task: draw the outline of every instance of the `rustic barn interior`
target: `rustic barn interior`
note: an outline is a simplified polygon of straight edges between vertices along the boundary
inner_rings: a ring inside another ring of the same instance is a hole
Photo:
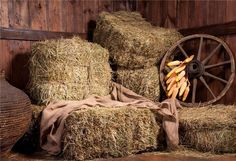
[[[96,27],[96,21],[99,14],[103,11],[111,12],[122,11],[134,11],[138,12],[149,22],[154,26],[175,29],[184,36],[196,34],[207,34],[215,36],[226,42],[236,60],[236,0],[0,0],[0,49],[1,53],[0,60],[0,70],[5,72],[6,80],[12,85],[24,91],[29,81],[29,61],[32,45],[36,42],[43,40],[66,38],[71,38],[74,36],[79,36],[83,39],[93,42],[94,31]],[[201,161],[206,160],[235,160],[235,150],[234,153],[229,155],[220,155],[209,157],[205,160],[201,155],[187,156],[179,154],[166,154],[154,155],[150,153],[143,155],[132,156],[131,158],[115,159],[114,160],[161,160],[197,160]],[[54,158],[45,153],[38,152],[32,155],[14,153],[9,155],[4,159],[21,160],[39,159],[42,160],[53,160]],[[236,100],[235,94],[236,86],[236,79],[234,78],[230,87],[223,97],[213,104],[236,105]],[[198,99],[212,99],[211,93],[206,89],[200,88],[196,90],[201,93]],[[219,93],[223,88],[221,83],[216,82],[209,85],[213,93]],[[207,55],[213,48],[209,46],[209,41],[202,47],[203,57],[207,58]],[[225,78],[230,74],[225,67],[221,67],[219,71],[218,77]],[[218,57],[211,61],[217,62]],[[234,140],[234,150],[236,149],[235,144],[236,140]]]

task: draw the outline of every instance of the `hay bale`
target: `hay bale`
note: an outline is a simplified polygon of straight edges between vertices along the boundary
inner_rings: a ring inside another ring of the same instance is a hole
[[[40,138],[40,126],[41,114],[45,106],[43,106],[32,105],[31,104],[32,114],[31,122],[27,131],[26,132],[18,141],[14,146],[13,150],[19,152],[24,153],[31,153],[37,151],[39,148],[40,150],[39,136]]]
[[[66,159],[77,160],[93,159],[96,158],[120,157],[136,153],[142,151],[148,150],[155,149],[159,146],[158,141],[158,137],[160,130],[160,126],[155,119],[155,115],[150,110],[146,109],[140,109],[127,107],[113,108],[96,107],[81,110],[74,112],[66,119],[65,128],[63,139],[64,141],[64,147],[63,154]]]
[[[47,104],[50,100],[54,99],[71,100],[80,100],[86,98],[90,95],[94,94],[103,96],[109,94],[109,87],[111,79],[111,70],[108,61],[109,54],[107,50],[96,44],[90,43],[77,37],[70,39],[50,40],[34,43],[32,47],[32,51],[29,63],[30,77],[30,82],[28,86],[29,92],[30,97],[38,104]]]
[[[235,153],[236,151],[236,106],[216,105],[215,106],[211,106],[199,108],[185,108],[180,111],[180,128],[181,144],[182,144],[188,147],[194,148],[200,151],[206,152],[221,153],[226,152]]]
[[[121,84],[127,88],[132,90],[138,94],[139,94],[153,101],[158,102],[160,97],[160,92],[159,77],[159,73],[157,67],[153,66],[154,67],[143,69],[127,70],[119,68],[118,69],[116,73],[117,73],[117,79],[116,81]]]
[[[153,64],[159,63],[161,59],[167,50],[177,41],[182,37],[180,33],[173,29],[167,29],[159,27],[154,27],[148,22],[143,19],[140,13],[132,12],[119,11],[112,13],[103,12],[99,15],[94,35],[94,41],[109,50],[111,59],[119,66],[121,66],[132,69],[137,68],[149,67],[155,65]]]

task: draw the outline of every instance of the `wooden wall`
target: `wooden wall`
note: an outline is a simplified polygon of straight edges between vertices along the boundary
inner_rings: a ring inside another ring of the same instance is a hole
[[[180,28],[178,29],[187,28],[191,28],[215,24],[220,24],[233,21],[236,21],[236,0],[188,0],[190,1],[184,0],[169,0],[167,1],[151,1],[148,5],[148,9],[147,7],[148,12],[147,19],[151,22],[156,25],[161,26],[172,28]],[[227,92],[225,97],[217,103],[231,104],[236,103],[236,98],[235,94],[236,86],[236,80],[235,78],[233,84],[228,92]],[[236,58],[236,34],[230,35],[221,36],[220,38],[224,40],[228,44],[234,55],[235,60]],[[213,91],[218,92],[219,88],[217,85],[213,85]],[[206,97],[211,97],[210,95]],[[224,28],[221,29],[224,30]]]
[[[0,0],[0,27],[4,27],[18,29],[29,29],[50,31],[71,32],[86,33],[89,29],[90,25],[94,25],[91,22],[95,21],[97,16],[99,12],[103,11],[136,10],[136,1],[131,0],[127,1],[123,0],[119,1],[103,0]],[[32,42],[28,41],[6,40],[0,40],[0,70],[5,70],[10,83],[19,88],[23,89],[27,83],[28,79],[28,75],[27,64],[28,56],[30,52],[30,47]]]
[[[3,27],[21,29],[30,29],[51,31],[72,32],[87,33],[90,29],[90,25],[94,25],[92,22],[96,20],[98,13],[102,11],[109,11],[128,10],[141,12],[144,17],[153,24],[155,25],[173,28],[189,28],[213,24],[219,24],[236,20],[236,1],[232,0],[161,0],[95,0],[0,0],[0,26]],[[32,41],[0,40],[0,70],[2,69],[6,71],[9,82],[19,88],[23,89],[28,81],[27,61]],[[236,102],[236,98],[234,95],[234,91],[236,88],[236,80],[225,98],[219,102],[229,104]],[[236,35],[226,35],[221,37],[224,40],[228,43],[236,58]]]

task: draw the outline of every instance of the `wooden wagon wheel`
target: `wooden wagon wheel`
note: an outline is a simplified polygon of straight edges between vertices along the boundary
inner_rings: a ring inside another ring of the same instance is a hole
[[[184,102],[180,101],[181,104],[185,106],[203,106],[211,104],[217,101],[224,96],[230,87],[234,79],[235,73],[235,64],[233,56],[231,51],[225,42],[218,38],[210,35],[204,34],[195,34],[197,35],[192,35],[185,37],[179,41],[168,50],[161,63],[160,70],[160,78],[163,89],[166,91],[165,77],[169,70],[166,64],[177,54],[177,50],[179,51],[179,55],[182,55],[182,59],[186,58],[193,54],[195,55],[193,60],[187,65],[186,70],[188,77],[191,81],[190,94],[188,101]],[[209,92],[211,95],[211,99],[197,102],[195,97],[202,92],[197,92],[197,88],[198,82],[202,84]],[[227,80],[218,76],[211,74],[208,70],[212,68],[218,68],[223,67],[221,66],[230,68],[230,75]],[[209,83],[205,80],[209,79],[209,78],[223,83],[224,87],[223,89],[219,94],[215,94],[212,90],[208,84]],[[210,59],[214,58],[219,50],[223,50],[229,59],[224,61],[213,64],[209,64]],[[199,41],[198,46],[195,53],[188,53],[184,48],[185,44],[193,39]],[[214,43],[217,43],[216,47],[208,53],[206,55],[203,59],[202,49],[203,51],[204,42],[208,41],[214,41]]]

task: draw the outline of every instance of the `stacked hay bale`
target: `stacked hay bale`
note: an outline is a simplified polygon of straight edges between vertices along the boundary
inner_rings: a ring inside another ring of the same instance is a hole
[[[185,108],[180,111],[180,142],[184,145],[188,147],[194,148],[198,150],[203,152],[224,153],[235,153],[236,151],[236,106],[230,105],[232,106],[220,105],[211,106],[198,108]]]
[[[79,100],[87,98],[90,95],[101,95],[101,96],[109,94],[109,86],[111,79],[111,70],[108,61],[109,54],[107,50],[96,44],[88,43],[88,42],[77,37],[71,39],[49,40],[44,41],[33,44],[32,49],[32,53],[30,59],[29,67],[30,73],[30,81],[28,86],[30,98],[38,104],[47,104],[49,101],[57,99],[58,100]]]
[[[63,154],[66,159],[73,160],[84,160],[97,158],[120,157],[139,152],[144,151],[156,149],[160,146],[159,143],[159,134],[161,134],[160,123],[156,122],[155,118],[155,114],[148,109],[140,109],[128,107],[114,107],[112,108],[96,107],[80,110],[75,112],[66,119],[64,135],[63,137],[64,143],[64,147]]]
[[[100,44],[109,50],[111,60],[118,66],[117,73],[117,81],[127,87],[141,95],[142,95],[154,101],[158,101],[160,93],[159,88],[159,76],[158,70],[156,66],[160,61],[163,56],[168,49],[170,47],[177,41],[182,37],[178,32],[172,29],[166,29],[158,27],[154,27],[148,22],[144,20],[140,14],[135,12],[130,12],[120,11],[112,14],[104,12],[100,14],[98,19],[97,24],[94,35],[94,41]]]

